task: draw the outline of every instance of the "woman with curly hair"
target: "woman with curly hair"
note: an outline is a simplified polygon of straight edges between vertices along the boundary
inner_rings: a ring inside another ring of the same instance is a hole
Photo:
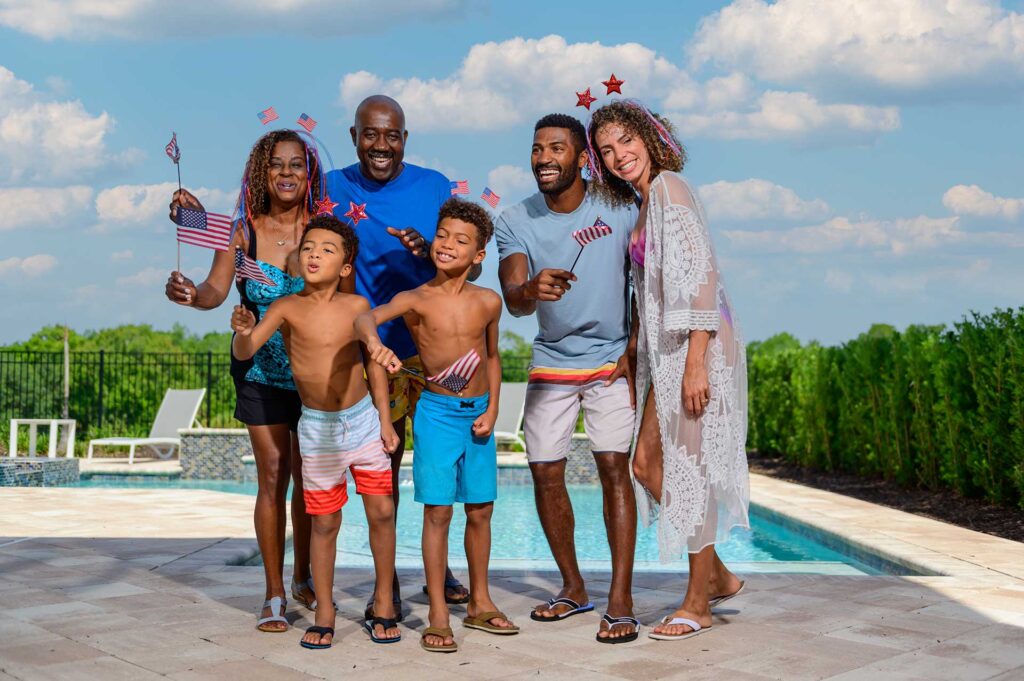
[[[276,286],[245,279],[236,285],[243,304],[259,319],[274,300],[301,290],[305,284],[299,275],[298,248],[303,228],[309,219],[311,198],[320,196],[322,175],[316,154],[295,131],[277,129],[262,136],[252,148],[245,169],[231,245],[227,251],[215,251],[210,271],[203,282],[196,284],[179,272],[172,272],[164,290],[169,301],[207,311],[219,307],[230,294],[235,273],[234,253],[237,246],[251,256]],[[230,360],[236,391],[235,417],[247,426],[256,465],[258,485],[254,516],[257,539],[265,571],[266,599],[256,627],[265,632],[284,632],[289,627],[284,615],[287,602],[282,578],[286,528],[286,502],[289,479],[294,480],[291,508],[295,562],[291,591],[294,599],[312,609],[316,609],[309,568],[310,520],[303,501],[301,470],[296,430],[301,408],[281,334],[277,332],[250,361]],[[174,193],[170,206],[172,218],[179,207],[204,210],[197,198],[185,189]]]
[[[715,551],[715,543],[723,541],[734,526],[748,528],[749,483],[745,447],[747,420],[745,349],[717,262],[702,207],[681,172],[687,156],[668,123],[638,103],[624,99],[595,110],[589,131],[594,190],[620,206],[640,201],[640,213],[630,241],[638,324],[634,324],[638,413],[634,444],[633,470],[641,516],[647,525],[657,516],[660,556],[663,563],[689,554],[689,580],[681,606],[652,629],[651,639],[676,640],[696,635],[712,627],[711,607],[738,594],[744,583],[725,567]]]

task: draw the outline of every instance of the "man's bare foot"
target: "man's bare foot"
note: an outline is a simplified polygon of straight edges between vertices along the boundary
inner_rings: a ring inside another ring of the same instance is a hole
[[[542,619],[550,619],[566,614],[574,609],[568,604],[560,603],[550,606],[546,603],[536,606],[533,611],[533,614]],[[577,589],[573,588],[563,587],[556,598],[566,598],[572,600],[582,607],[590,603],[585,588],[581,587]]]
[[[605,638],[616,639],[638,632],[638,627],[630,623],[618,623],[609,627],[608,623],[602,618],[597,636],[603,639]],[[613,618],[622,617],[633,617],[633,606],[631,598],[628,602],[622,603],[615,602],[610,599],[608,604],[607,615]]]

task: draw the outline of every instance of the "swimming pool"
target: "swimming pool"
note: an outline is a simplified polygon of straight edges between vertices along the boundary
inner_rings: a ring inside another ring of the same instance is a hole
[[[772,521],[766,512],[751,504],[751,531],[734,530],[729,540],[718,546],[720,557],[740,573],[797,573],[843,575],[908,574],[896,566],[861,555],[857,557],[830,548],[813,537],[813,530]],[[504,485],[499,488],[492,524],[492,567],[510,569],[556,569],[536,513],[532,485]],[[603,520],[601,490],[598,485],[569,485],[576,520],[576,547],[581,569],[606,570],[610,568],[610,557]],[[360,498],[350,486],[350,500],[343,512],[342,530],[339,539],[338,566],[372,567],[365,517]],[[413,487],[402,485],[398,517],[397,567],[414,568],[422,564],[420,541],[422,507],[413,501]],[[161,488],[201,489],[252,495],[256,493],[256,484],[219,481],[117,479],[96,477],[77,483],[82,487]],[[686,560],[665,564],[658,561],[656,526],[638,529],[635,570],[686,571]],[[449,543],[450,565],[454,568],[465,568],[462,540],[465,515],[457,504]]]

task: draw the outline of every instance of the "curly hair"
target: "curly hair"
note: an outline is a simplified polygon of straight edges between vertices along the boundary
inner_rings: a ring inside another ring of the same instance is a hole
[[[353,263],[358,251],[358,238],[354,230],[349,225],[342,222],[333,216],[324,214],[313,217],[306,225],[303,232],[303,238],[311,229],[323,229],[338,234],[341,238],[345,256],[345,264]]]
[[[636,192],[630,183],[615,176],[609,171],[597,149],[596,134],[603,127],[610,124],[619,124],[643,141],[651,160],[651,181],[663,170],[679,172],[683,169],[687,158],[684,147],[677,139],[672,124],[666,119],[655,113],[650,114],[662,127],[679,152],[663,140],[658,129],[652,121],[643,105],[637,102],[619,100],[602,106],[594,112],[588,131],[588,141],[593,151],[593,163],[597,165],[597,173],[592,172],[591,183],[593,191],[598,195],[614,205],[632,205],[636,200]]]
[[[306,200],[308,204],[312,199],[321,197],[321,170],[317,153],[310,153],[310,149],[305,141],[297,132],[286,129],[279,129],[267,133],[258,139],[252,148],[245,167],[242,191],[238,200],[239,213],[243,216],[249,218],[269,213],[270,207],[270,198],[267,186],[270,159],[276,144],[283,142],[294,142],[302,146],[308,161],[307,174],[308,190]]]
[[[444,202],[440,208],[438,216],[438,228],[444,219],[448,218],[455,219],[474,225],[477,229],[477,243],[478,249],[483,249],[492,237],[494,230],[494,225],[486,210],[477,204],[452,197]]]

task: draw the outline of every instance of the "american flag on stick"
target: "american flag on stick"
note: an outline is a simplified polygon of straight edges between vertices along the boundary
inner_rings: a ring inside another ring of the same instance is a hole
[[[572,238],[580,245],[580,249],[570,269],[570,273],[573,271],[585,246],[590,243],[605,236],[612,234],[612,228],[601,220],[599,216],[592,226],[575,230],[572,234]]]
[[[172,220],[178,225],[177,234],[177,242],[190,244],[221,251],[227,251],[232,236],[232,222],[229,216],[192,209],[178,206]]]
[[[472,349],[443,371],[433,376],[428,376],[427,380],[437,383],[454,393],[461,393],[473,377],[481,362],[481,358],[475,349]]]
[[[265,125],[278,119],[279,117],[273,106],[271,106],[256,115],[263,125]]]
[[[236,281],[240,282],[246,278],[270,286],[275,287],[278,285],[268,277],[259,266],[257,262],[248,256],[240,247],[236,247],[235,256],[235,261]]]
[[[455,195],[460,194],[465,195],[469,194],[468,181],[464,180],[460,180],[458,181],[451,181],[450,184],[451,191],[451,195]]]
[[[181,155],[180,149],[176,140],[176,132],[172,132],[172,138],[165,148],[165,153],[175,164],[179,163]]]
[[[496,209],[501,197],[492,191],[489,187],[485,187],[485,189],[481,196],[482,200],[492,207],[492,209]]]
[[[316,126],[317,125],[317,121],[313,119],[306,113],[302,113],[298,119],[297,118],[297,123],[304,128],[307,132],[311,133]]]

